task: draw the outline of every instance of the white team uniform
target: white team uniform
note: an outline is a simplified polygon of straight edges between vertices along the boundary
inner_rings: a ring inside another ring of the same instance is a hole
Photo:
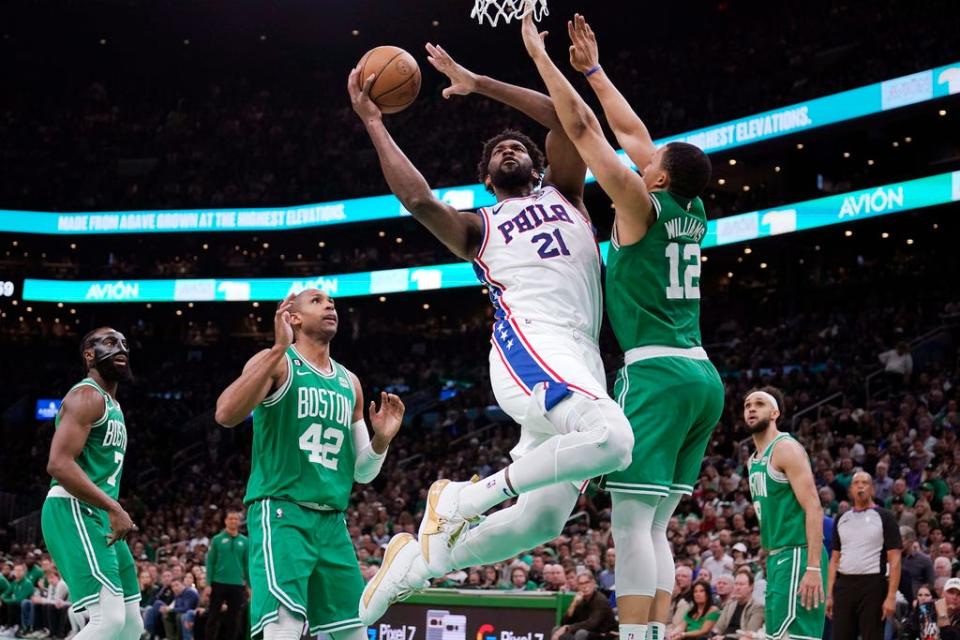
[[[490,356],[490,382],[500,407],[522,426],[520,442],[512,452],[515,460],[558,431],[543,415],[572,392],[592,398],[609,397],[598,342],[603,308],[600,253],[591,223],[552,186],[546,186],[526,197],[512,198],[479,210],[485,232],[474,266],[479,278],[487,284],[496,312]]]

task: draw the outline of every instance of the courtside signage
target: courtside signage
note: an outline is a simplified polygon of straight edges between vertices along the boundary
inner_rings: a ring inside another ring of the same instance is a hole
[[[472,265],[464,262],[426,267],[414,267],[308,278],[209,279],[86,281],[25,279],[23,289],[23,300],[74,303],[97,302],[277,301],[289,294],[312,288],[321,289],[338,298],[479,286]],[[960,200],[960,171],[835,195],[765,210],[746,213],[710,221],[702,246],[708,248],[887,215]],[[605,259],[610,243],[601,243],[601,250]]]
[[[410,215],[392,194],[326,203],[276,208],[102,212],[59,213],[7,210],[0,209],[0,232],[74,235],[132,233],[252,231],[286,230],[396,218]],[[658,146],[673,141],[687,141],[709,152],[718,152],[942,97],[960,93],[960,62],[769,111],[751,116],[657,140]],[[481,184],[435,190],[437,197],[461,211],[494,204],[493,198]],[[620,158],[627,166],[634,166],[621,150]]]

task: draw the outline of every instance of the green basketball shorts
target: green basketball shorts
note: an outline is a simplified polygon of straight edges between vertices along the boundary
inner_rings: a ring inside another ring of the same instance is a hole
[[[802,606],[798,592],[799,586],[807,565],[807,547],[789,547],[769,555],[766,562],[765,631],[767,640],[818,640],[822,638],[825,621],[825,603],[813,609],[807,609]],[[821,554],[820,568],[824,594],[826,590],[828,560],[825,549]]]
[[[714,429],[720,418],[724,402],[723,384],[715,368],[708,359],[673,356],[650,357],[631,362],[628,352],[627,364],[619,371],[614,390],[614,396],[633,428],[635,439],[632,463],[627,469],[606,475],[604,485],[607,491],[666,497],[670,492],[690,494],[700,471],[702,460]]]
[[[98,602],[101,588],[105,587],[110,593],[122,596],[127,603],[140,601],[140,590],[135,562],[125,541],[119,541],[111,546],[107,546],[110,529],[106,511],[85,504],[71,497],[60,497],[48,496],[44,502],[41,514],[41,524],[44,540],[53,560],[65,582],[69,586],[73,610],[81,611]]]
[[[355,550],[349,536],[342,511],[314,511],[289,501],[266,498],[249,505],[247,520],[250,537],[250,561],[249,569],[252,594],[250,609],[251,637],[262,636],[264,626],[278,619],[279,606],[283,606],[308,622],[311,636],[321,632],[329,633],[362,626],[358,616],[359,604],[364,585]]]

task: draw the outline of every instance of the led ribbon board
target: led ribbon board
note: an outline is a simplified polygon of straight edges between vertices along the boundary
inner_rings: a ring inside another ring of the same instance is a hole
[[[74,303],[111,302],[163,302],[280,300],[289,294],[312,288],[321,289],[338,298],[479,286],[471,263],[455,263],[426,267],[415,267],[309,278],[208,279],[83,281],[24,279],[23,300]],[[960,200],[960,171],[842,194],[838,194],[794,204],[731,216],[710,221],[702,246],[708,248],[887,215]],[[610,243],[603,243],[601,249],[605,259]]]
[[[309,205],[274,208],[60,213],[0,210],[0,232],[77,235],[130,233],[254,231],[277,231],[397,218],[410,215],[392,194]],[[709,152],[718,152],[942,97],[960,93],[960,62],[940,67],[800,103],[658,140],[657,146],[676,140],[690,142]],[[493,197],[479,184],[435,190],[436,197],[458,209],[467,210],[493,204]],[[632,167],[625,153],[620,151],[621,161]]]

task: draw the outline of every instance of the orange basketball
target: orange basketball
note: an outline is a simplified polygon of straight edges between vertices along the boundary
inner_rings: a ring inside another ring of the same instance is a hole
[[[377,74],[370,91],[370,96],[384,114],[396,113],[408,107],[417,97],[421,84],[421,75],[417,62],[411,54],[398,47],[386,45],[377,47],[367,52],[360,61],[361,70],[358,80],[362,86],[370,74]]]

